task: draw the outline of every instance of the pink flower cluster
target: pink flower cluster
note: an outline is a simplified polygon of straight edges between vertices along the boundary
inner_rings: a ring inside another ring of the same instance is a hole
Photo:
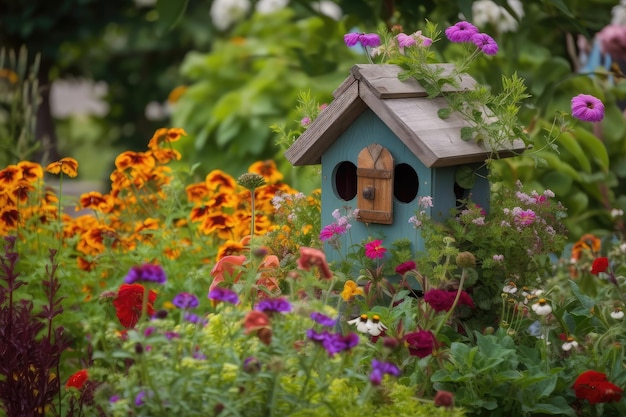
[[[472,42],[484,53],[487,55],[495,55],[498,51],[498,46],[495,40],[490,36],[484,33],[480,33],[477,27],[466,21],[461,21],[449,27],[445,30],[445,34],[450,41],[458,43]]]

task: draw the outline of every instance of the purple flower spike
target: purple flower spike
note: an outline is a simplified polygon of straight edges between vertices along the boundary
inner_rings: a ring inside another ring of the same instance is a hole
[[[239,303],[239,299],[237,294],[233,291],[229,289],[220,287],[216,287],[208,293],[208,298],[212,300],[219,301],[227,302],[235,305]]]
[[[478,29],[470,23],[465,21],[460,21],[445,30],[446,37],[451,41],[459,43],[463,42],[467,42],[471,41],[473,36],[479,33]]]
[[[324,326],[331,327],[335,326],[337,321],[321,313],[317,312],[313,312],[310,316],[312,320]]]
[[[580,94],[572,98],[571,102],[572,116],[582,121],[595,122],[601,121],[604,117],[605,107],[601,100],[591,95]]]
[[[260,301],[256,306],[255,309],[256,310],[264,312],[290,312],[292,307],[290,303],[284,298],[276,298],[274,299],[268,299]]]
[[[498,50],[498,46],[494,39],[490,36],[484,33],[480,33],[474,35],[471,39],[474,44],[479,48],[487,55],[493,55],[497,54]]]
[[[165,284],[167,278],[164,270],[160,265],[152,264],[146,264],[139,266],[133,266],[125,277],[124,282],[129,285],[138,281],[143,281],[152,282],[160,284]]]
[[[192,309],[198,307],[199,301],[197,297],[193,294],[191,294],[186,292],[182,292],[175,296],[172,302],[175,306],[181,309]]]

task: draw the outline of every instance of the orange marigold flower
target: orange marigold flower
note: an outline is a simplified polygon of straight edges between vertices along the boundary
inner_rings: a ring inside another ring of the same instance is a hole
[[[186,91],[188,86],[182,85],[174,88],[169,94],[167,100],[168,103],[173,104],[177,102],[180,98]]]
[[[245,247],[240,241],[235,241],[229,239],[219,247],[217,257],[218,261],[219,260],[229,255],[236,255],[240,254],[244,251]]]
[[[224,214],[213,214],[205,217],[201,223],[200,230],[205,234],[210,234],[216,231],[221,238],[228,238],[231,232],[231,230],[236,224],[235,220],[231,216]]]
[[[226,193],[234,191],[236,188],[236,182],[234,178],[228,174],[223,171],[217,169],[210,172],[207,175],[205,179],[205,183],[208,189],[212,191],[219,190]]]
[[[151,151],[153,156],[158,162],[162,164],[166,164],[172,160],[180,160],[182,156],[181,156],[180,152],[174,149],[157,149]]]
[[[252,164],[249,168],[248,172],[258,174],[264,177],[266,183],[270,184],[275,183],[283,179],[283,174],[278,170],[274,161],[272,160],[266,160],[264,161],[258,161]]]
[[[97,263],[95,262],[91,262],[82,257],[79,256],[76,258],[77,262],[77,266],[82,270],[88,272],[92,271],[97,265]]]
[[[584,252],[590,252],[590,256],[594,256],[600,251],[601,245],[601,240],[595,236],[591,234],[584,234],[578,241],[573,244],[572,250],[571,261],[578,261],[582,256]]]
[[[344,288],[341,294],[341,296],[347,303],[354,297],[358,295],[364,296],[364,290],[360,287],[358,285],[355,281],[351,280],[347,280],[344,285]]]
[[[15,229],[18,224],[20,216],[18,210],[14,208],[9,207],[5,207],[0,213],[0,230],[8,230]]]
[[[209,207],[205,206],[198,206],[200,207],[195,207],[191,210],[190,214],[190,218],[192,222],[198,222],[202,221],[208,216],[210,212]]]
[[[88,379],[88,369],[82,369],[70,376],[65,386],[67,388],[73,387],[79,390],[83,388]]]
[[[206,205],[211,208],[235,207],[237,203],[237,198],[231,193],[223,192],[219,192],[210,197]]]
[[[186,186],[185,190],[187,197],[188,201],[194,203],[199,203],[203,201],[207,197],[209,193],[209,189],[207,187],[205,183],[197,183]]]
[[[37,181],[43,178],[43,169],[41,165],[37,163],[28,161],[20,161],[17,165],[22,171],[22,175],[25,180],[32,183]]]
[[[27,202],[29,198],[29,193],[35,190],[35,187],[29,182],[24,179],[20,179],[17,183],[12,189],[9,194],[12,197],[13,201],[18,201],[22,204]]]
[[[66,157],[51,163],[45,168],[46,172],[56,175],[62,173],[72,178],[76,177],[78,174],[78,162],[74,158]]]
[[[94,191],[90,191],[81,195],[79,201],[79,205],[76,209],[77,211],[81,209],[91,209],[105,213],[109,213],[113,208],[113,199],[109,194],[103,195],[102,193]]]
[[[150,153],[142,152],[126,151],[117,156],[115,160],[115,165],[118,171],[124,171],[129,168],[133,168],[142,171],[148,171],[152,169],[155,165],[155,160]]]
[[[4,188],[5,189],[12,189],[19,180],[23,178],[23,171],[16,165],[10,165],[0,171],[0,189]]]

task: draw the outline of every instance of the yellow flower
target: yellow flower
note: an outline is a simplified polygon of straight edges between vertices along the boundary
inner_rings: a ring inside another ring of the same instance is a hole
[[[352,280],[348,280],[344,285],[344,288],[341,294],[342,298],[346,301],[350,301],[354,296],[359,295],[364,296],[364,292],[362,288],[358,286],[358,284]]]
[[[60,161],[53,162],[48,165],[45,170],[49,173],[54,174],[58,174],[61,172],[72,178],[77,176],[78,162],[73,158],[67,157],[59,160]]]

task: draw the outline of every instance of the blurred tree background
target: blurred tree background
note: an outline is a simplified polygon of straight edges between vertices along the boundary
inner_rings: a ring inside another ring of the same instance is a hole
[[[353,64],[366,62],[364,55],[343,45],[343,35],[350,31],[374,32],[379,24],[402,26],[407,34],[423,28],[427,19],[438,24],[441,30],[464,18],[493,36],[501,47],[497,56],[477,61],[470,74],[498,91],[502,75],[521,74],[532,95],[521,112],[536,150],[543,144],[556,112],[569,112],[570,97],[579,93],[594,94],[607,104],[607,118],[598,126],[575,125],[558,138],[560,154],[544,153],[542,162],[524,156],[501,162],[497,173],[512,185],[517,179],[535,189],[551,188],[569,209],[572,239],[586,232],[609,233],[617,225],[610,211],[615,208],[626,210],[626,128],[619,104],[626,92],[621,74],[605,60],[590,68],[589,63],[595,35],[614,20],[618,0],[428,0],[323,0],[56,0],[0,0],[0,45],[7,51],[27,47],[29,65],[0,56],[0,68],[21,73],[18,83],[12,83],[6,72],[0,72],[0,124],[22,128],[0,129],[0,149],[6,149],[3,164],[14,162],[31,150],[27,143],[16,152],[18,141],[43,144],[29,157],[52,160],[59,156],[73,156],[81,162],[81,177],[100,180],[120,150],[144,150],[156,127],[182,127],[190,134],[179,145],[185,165],[197,164],[194,173],[200,177],[216,167],[238,176],[256,159],[275,159],[294,187],[307,191],[319,184],[313,168],[294,169],[283,159],[272,124],[295,130],[299,127],[298,97],[306,91],[319,103],[329,103],[332,91],[342,82]],[[106,114],[52,118],[49,96],[52,81],[80,78],[106,83]],[[433,45],[442,61],[453,61],[458,55],[457,46],[445,41]],[[28,100],[23,92],[36,84],[41,100]],[[37,123],[28,123],[28,109],[37,109]],[[38,74],[27,82],[28,68]],[[19,98],[22,110],[9,106]]]

